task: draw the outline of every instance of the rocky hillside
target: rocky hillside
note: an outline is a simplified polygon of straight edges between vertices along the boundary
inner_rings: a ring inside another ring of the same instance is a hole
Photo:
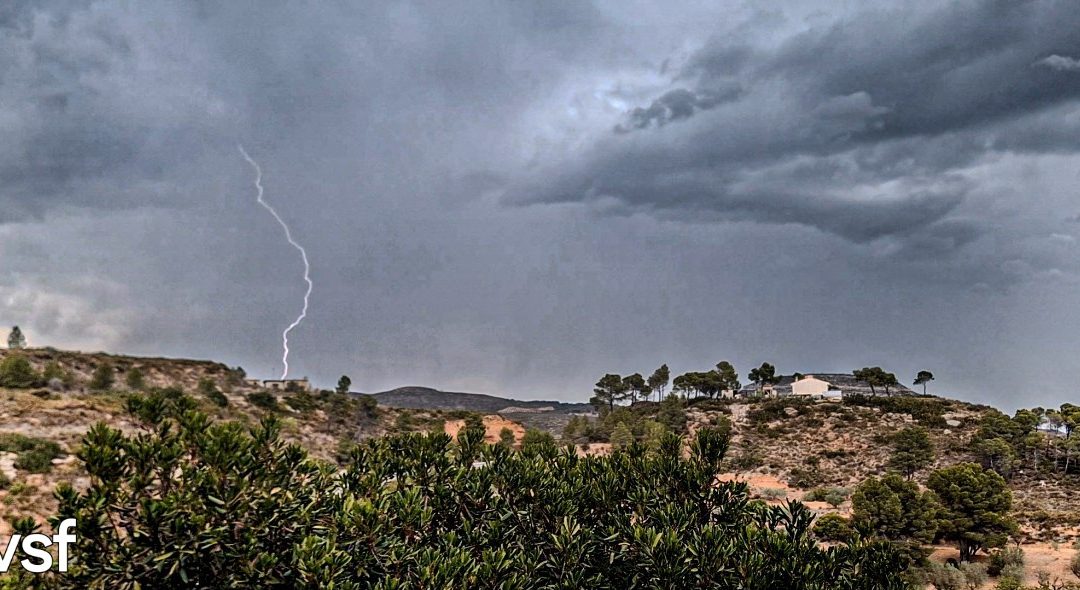
[[[692,404],[687,411],[691,429],[713,422],[718,414],[730,416],[735,432],[729,465],[733,473],[749,477],[770,476],[801,498],[805,492],[834,488],[849,491],[868,477],[884,475],[887,471],[895,434],[911,426],[921,426],[927,429],[935,450],[932,462],[912,475],[918,482],[932,470],[964,462],[981,462],[974,442],[983,416],[992,409],[959,401],[934,398],[911,398],[921,403],[905,409],[898,404],[881,406],[826,402],[777,401],[753,404]],[[1008,479],[1014,495],[1014,504],[1024,539],[1067,542],[1080,538],[1080,479],[1075,475],[1017,469]],[[841,507],[851,507],[848,499]]]
[[[133,369],[138,369],[142,374],[145,385],[149,387],[166,387],[176,385],[193,387],[203,378],[240,385],[244,375],[242,369],[232,369],[221,363],[201,360],[138,357],[119,355],[58,350],[53,348],[29,348],[14,353],[27,359],[38,372],[42,372],[49,363],[56,363],[68,374],[69,382],[65,390],[72,393],[85,393],[94,371],[100,366],[108,365],[113,367],[117,382],[122,383]],[[13,353],[9,350],[0,350],[0,361]]]

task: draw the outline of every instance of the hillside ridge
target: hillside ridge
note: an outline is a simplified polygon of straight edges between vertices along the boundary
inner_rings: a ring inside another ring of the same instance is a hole
[[[525,400],[479,393],[442,391],[434,388],[422,386],[404,386],[385,391],[367,394],[376,399],[380,405],[399,408],[461,410],[482,412],[499,413],[509,409],[519,409],[523,408],[538,411],[569,412],[590,412],[593,408],[587,403],[566,402],[547,400]]]

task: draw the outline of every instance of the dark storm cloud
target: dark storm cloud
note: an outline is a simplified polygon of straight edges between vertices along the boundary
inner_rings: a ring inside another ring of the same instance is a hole
[[[1069,2],[1014,2],[999,0],[957,2],[918,18],[901,20],[901,13],[891,9],[794,37],[763,66],[764,73],[802,79],[812,98],[841,96],[863,91],[871,93],[875,103],[888,108],[879,123],[863,133],[868,140],[921,134],[940,135],[1023,115],[1080,96],[1080,79],[1065,77],[1029,65],[1052,51],[1080,47],[1080,16]]]
[[[793,35],[773,49],[717,40],[691,57],[674,82],[678,85],[648,106],[631,109],[616,131],[637,133],[597,139],[590,150],[544,173],[511,198],[531,202],[566,202],[615,199],[633,210],[655,210],[678,216],[804,224],[855,242],[867,242],[886,236],[909,236],[924,247],[927,233],[948,239],[933,240],[942,248],[959,248],[980,231],[969,223],[949,219],[969,188],[952,173],[996,152],[1075,151],[1077,123],[1067,115],[1039,116],[1061,105],[1072,105],[1080,95],[1080,76],[1065,74],[1072,62],[1053,53],[1080,48],[1080,13],[1068,2],[1008,2],[994,1],[952,3],[949,7],[911,16],[905,9],[873,10]],[[726,100],[701,101],[719,84],[743,89]],[[688,79],[696,79],[696,87],[684,88]]]
[[[665,361],[676,371],[701,369],[727,357],[741,369],[768,359],[787,371],[845,370],[868,364],[897,370],[938,369],[939,384],[975,398],[1003,401],[1030,381],[1020,364],[1050,378],[1037,389],[1052,398],[1073,385],[1055,368],[1079,354],[1077,225],[1061,221],[1076,213],[1080,23],[1069,2],[874,3],[854,12],[842,0],[654,4],[571,0],[341,3],[191,2],[166,4],[48,0],[0,3],[0,322],[20,323],[34,343],[219,359],[266,376],[280,371],[280,331],[299,311],[301,263],[254,199],[251,171],[235,150],[239,141],[262,164],[266,194],[308,250],[316,285],[307,322],[291,334],[293,368],[328,386],[344,372],[366,391],[411,383],[539,397],[582,399],[602,373],[646,371]]]
[[[170,203],[175,191],[147,190],[155,184],[179,180],[175,160],[180,146],[204,142],[210,128],[223,122],[202,76],[188,67],[201,56],[197,50],[184,55],[170,48],[190,43],[181,22],[160,21],[153,29],[133,28],[133,13],[109,8],[98,2],[15,3],[4,6],[0,51],[5,57],[0,67],[0,113],[6,144],[0,151],[0,223],[41,216],[58,206],[83,206],[93,208],[121,208]]]
[[[647,108],[635,108],[628,115],[628,122],[624,125],[619,125],[615,127],[616,132],[625,133],[635,129],[644,129],[651,125],[662,126],[670,122],[686,119],[693,115],[696,111],[712,109],[723,102],[735,99],[741,90],[737,87],[733,87],[723,91],[712,91],[699,94],[682,88],[669,91],[655,101]]]

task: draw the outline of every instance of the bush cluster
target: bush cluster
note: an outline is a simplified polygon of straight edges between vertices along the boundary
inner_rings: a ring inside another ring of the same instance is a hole
[[[786,398],[784,399],[774,399],[761,402],[747,412],[747,418],[750,424],[755,427],[763,425],[770,422],[786,420],[791,417],[787,413],[786,409],[794,406],[796,410],[803,409],[808,405],[804,400],[792,398]]]
[[[843,398],[843,405],[862,407],[877,407],[884,413],[908,414],[921,425],[930,428],[943,428],[947,425],[944,416],[950,405],[944,400],[928,397],[920,397],[907,395],[901,396],[876,396],[850,395]]]
[[[90,476],[90,486],[82,493],[66,485],[57,489],[60,507],[54,519],[77,518],[81,545],[67,576],[34,578],[40,588],[307,588],[364,589],[475,588],[509,590],[681,588],[825,590],[903,589],[900,559],[888,544],[860,541],[822,549],[810,532],[814,515],[798,503],[773,507],[750,501],[745,484],[715,484],[715,475],[728,447],[729,433],[710,429],[700,430],[686,457],[680,439],[669,434],[653,453],[637,443],[608,457],[579,457],[545,439],[516,453],[502,445],[485,445],[480,429],[465,429],[455,445],[445,433],[413,434],[368,440],[350,448],[345,470],[310,459],[302,449],[279,439],[279,422],[271,416],[249,431],[237,423],[210,423],[205,415],[185,409],[144,424],[144,434],[130,436],[101,424],[85,436],[80,454]]]
[[[247,395],[247,399],[252,405],[261,409],[273,412],[280,410],[280,407],[275,396],[271,393],[267,391],[256,391]]]
[[[583,444],[597,442],[609,442],[617,446],[625,446],[631,442],[638,441],[654,445],[658,436],[668,432],[679,434],[686,432],[687,418],[686,411],[687,401],[674,395],[670,395],[659,403],[644,402],[629,406],[601,407],[599,419],[591,420],[584,416],[574,416],[569,420],[562,433],[562,441],[574,444]]]

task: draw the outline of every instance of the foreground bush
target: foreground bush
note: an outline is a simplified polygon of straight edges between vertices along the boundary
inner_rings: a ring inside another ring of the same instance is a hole
[[[779,508],[749,501],[745,484],[716,484],[714,476],[729,444],[725,433],[703,429],[685,460],[678,438],[668,436],[653,454],[636,445],[609,457],[580,457],[545,443],[518,454],[500,445],[484,445],[481,430],[465,430],[454,445],[446,434],[415,434],[369,440],[353,448],[345,471],[311,460],[300,447],[279,440],[277,421],[271,417],[249,432],[235,423],[211,424],[203,414],[185,410],[178,419],[160,418],[141,435],[130,437],[101,424],[86,434],[81,454],[92,481],[82,494],[68,487],[59,488],[60,508],[56,519],[77,518],[80,538],[73,556],[73,570],[63,577],[35,578],[37,585],[60,588],[317,588],[389,590],[451,588],[546,589],[712,588],[720,589],[863,590],[903,588],[900,561],[888,545],[860,542],[823,549],[811,537],[812,514],[796,502]]]

